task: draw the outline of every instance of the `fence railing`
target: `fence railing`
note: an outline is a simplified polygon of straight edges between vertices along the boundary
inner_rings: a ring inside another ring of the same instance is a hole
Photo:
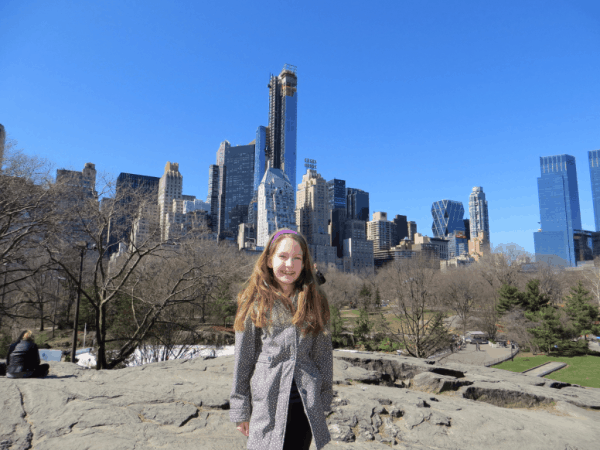
[[[511,349],[511,351],[510,355],[505,356],[489,362],[485,362],[483,366],[489,367],[503,362],[513,358],[520,352],[520,348],[519,348],[518,344],[514,344],[516,348],[515,349]]]
[[[432,355],[427,358],[428,359],[434,359],[439,358],[448,354],[453,353],[453,348],[451,347],[446,349]]]

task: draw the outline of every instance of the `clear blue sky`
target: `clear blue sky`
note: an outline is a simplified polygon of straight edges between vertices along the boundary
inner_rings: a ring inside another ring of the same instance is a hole
[[[587,151],[600,148],[600,1],[343,1],[231,2],[185,1],[37,1],[1,0],[0,9],[0,122],[26,152],[46,157],[61,167],[81,170],[85,162],[94,162],[98,170],[117,176],[122,171],[161,177],[166,161],[179,162],[184,181],[184,193],[206,199],[209,165],[214,163],[219,143],[226,139],[236,146],[253,141],[257,125],[267,125],[269,73],[278,74],[285,62],[298,66],[298,180],[302,174],[304,157],[318,160],[318,170],[326,179],[339,178],[370,193],[371,210],[404,215],[418,223],[419,231],[431,236],[431,203],[443,199],[461,200],[468,212],[468,198],[473,186],[483,186],[489,203],[491,238],[493,245],[515,243],[533,253],[533,232],[538,226],[537,178],[539,174],[539,156],[567,153],[577,157],[583,228],[594,230]]]

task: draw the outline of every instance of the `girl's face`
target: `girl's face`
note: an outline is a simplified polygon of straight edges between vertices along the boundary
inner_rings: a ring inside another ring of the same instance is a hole
[[[268,267],[273,269],[274,275],[276,280],[279,284],[281,289],[285,291],[289,290],[302,273],[303,267],[303,253],[300,244],[291,238],[283,238],[276,246],[275,250],[267,263]]]

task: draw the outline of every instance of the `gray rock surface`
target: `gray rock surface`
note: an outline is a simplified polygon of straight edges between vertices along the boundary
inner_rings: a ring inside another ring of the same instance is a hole
[[[336,351],[334,362],[335,397],[327,419],[333,440],[326,448],[355,449],[505,449],[584,450],[597,448],[600,437],[600,390],[579,387],[491,368],[454,364],[429,364],[422,360],[407,357],[341,352]],[[180,450],[193,449],[244,449],[246,440],[229,421],[228,410],[234,357],[221,357],[217,359],[174,361],[112,371],[85,370],[68,363],[51,363],[50,375],[44,379],[0,379],[0,398],[2,409],[0,424],[0,450],[93,449],[137,450],[167,448]]]

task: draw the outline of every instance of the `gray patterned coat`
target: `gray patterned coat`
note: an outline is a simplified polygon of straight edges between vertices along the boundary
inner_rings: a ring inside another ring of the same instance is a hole
[[[235,422],[249,421],[249,434],[247,449],[274,450],[282,450],[284,440],[289,400],[292,378],[296,381],[317,449],[321,448],[331,440],[325,418],[325,412],[329,411],[332,399],[333,360],[331,336],[329,330],[314,337],[310,334],[303,336],[300,329],[291,323],[291,315],[281,303],[275,302],[271,316],[274,324],[268,328],[256,328],[248,315],[245,324],[245,331],[235,333],[235,360],[233,384],[230,399],[230,421]],[[292,300],[296,305],[296,296]]]

